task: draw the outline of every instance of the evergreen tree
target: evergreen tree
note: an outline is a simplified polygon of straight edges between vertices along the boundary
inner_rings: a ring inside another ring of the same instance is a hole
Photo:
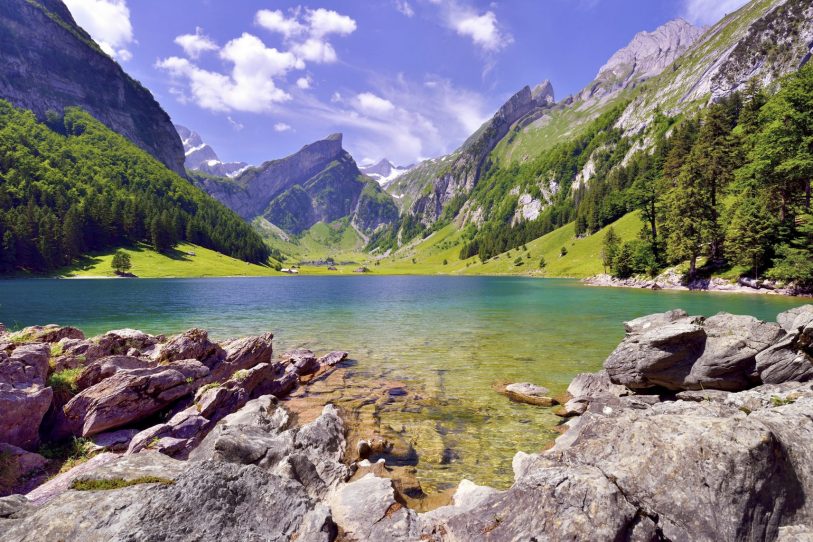
[[[603,240],[601,253],[603,266],[606,274],[608,268],[612,268],[619,249],[620,239],[611,225],[606,232]]]
[[[750,193],[735,204],[726,228],[726,251],[728,260],[735,264],[750,266],[754,273],[754,278],[758,280],[760,270],[769,251],[776,232],[776,220],[764,204],[765,199],[754,193]]]

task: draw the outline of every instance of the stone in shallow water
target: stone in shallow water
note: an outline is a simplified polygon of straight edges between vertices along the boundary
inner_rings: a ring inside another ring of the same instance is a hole
[[[548,396],[549,390],[546,388],[525,382],[527,383],[516,383],[507,385],[505,389],[506,395],[512,400],[533,405],[547,407],[555,405],[556,401]]]

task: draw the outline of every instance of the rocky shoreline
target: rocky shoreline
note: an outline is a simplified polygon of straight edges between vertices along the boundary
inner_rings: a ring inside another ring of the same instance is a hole
[[[294,350],[274,358],[271,333],[213,344],[204,330],[195,329],[173,337],[152,336],[133,330],[119,330],[89,340],[74,329],[47,325],[0,336],[0,492],[0,519],[0,540],[294,540],[300,541],[615,540],[813,540],[813,304],[779,314],[777,324],[723,313],[706,319],[675,310],[626,322],[626,336],[598,373],[577,375],[568,389],[570,399],[558,409],[567,429],[550,450],[534,454],[518,453],[513,460],[515,484],[504,492],[462,480],[448,504],[426,511],[410,500],[408,483],[375,453],[393,444],[360,433],[355,422],[333,405],[296,402],[337,374],[347,354],[338,351],[319,358],[308,350]],[[50,460],[37,452],[61,441],[81,442],[94,448],[81,462],[63,464],[62,473],[48,472]],[[510,392],[543,399],[543,389],[525,383]]]
[[[720,278],[698,279],[687,283],[682,275],[672,270],[668,270],[654,278],[637,276],[624,279],[605,274],[600,274],[581,280],[584,284],[592,286],[634,288],[658,290],[706,291],[730,293],[763,294],[793,296],[810,296],[811,292],[792,287],[783,286],[777,283],[765,280],[757,281],[745,278],[741,278],[735,283]]]

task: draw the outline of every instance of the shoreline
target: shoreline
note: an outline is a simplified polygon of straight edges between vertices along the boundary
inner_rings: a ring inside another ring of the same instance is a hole
[[[379,427],[365,397],[408,402],[408,383],[386,380],[373,387],[353,379],[343,351],[317,357],[303,348],[272,356],[272,334],[212,343],[200,328],[169,337],[119,329],[87,340],[77,328],[38,325],[16,333],[0,332],[6,364],[28,364],[47,372],[74,365],[82,369],[73,398],[52,394],[62,418],[40,407],[43,428],[68,429],[94,443],[94,451],[46,481],[31,408],[0,425],[0,450],[18,464],[19,483],[28,485],[37,474],[42,484],[0,500],[0,520],[10,541],[45,533],[51,537],[117,539],[121,533],[141,533],[135,539],[168,538],[171,534],[236,540],[263,529],[280,539],[430,541],[544,539],[710,540],[735,531],[741,539],[791,540],[794,535],[813,535],[813,457],[809,440],[798,436],[813,434],[813,347],[813,304],[780,313],[775,323],[724,313],[704,319],[677,309],[624,322],[626,335],[596,373],[575,374],[557,411],[563,431],[549,450],[514,454],[514,484],[503,490],[462,479],[455,489],[426,495],[414,473],[408,434]],[[26,400],[34,404],[44,388],[43,375],[25,374]],[[522,383],[524,401],[547,409],[543,387]],[[350,386],[358,408],[347,411],[330,391]],[[142,385],[144,377],[164,393],[156,396]],[[162,422],[150,416],[160,410],[172,415]],[[673,353],[668,364],[663,364],[663,349]],[[198,511],[218,509],[210,519]],[[20,394],[19,386],[0,394]]]
[[[626,279],[622,279],[606,274],[599,274],[579,280],[583,285],[595,287],[641,289],[657,291],[662,290],[705,293],[768,295],[803,298],[812,298],[813,294],[800,292],[786,288],[755,288],[738,283],[734,284],[721,278],[714,278],[706,280],[695,281],[696,287],[689,286],[676,282],[671,275],[664,279],[663,275],[653,278],[643,278],[633,277]]]

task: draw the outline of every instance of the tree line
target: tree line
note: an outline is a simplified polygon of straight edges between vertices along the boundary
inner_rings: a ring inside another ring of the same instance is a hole
[[[18,270],[45,272],[67,265],[85,253],[141,242],[150,243],[156,250],[165,251],[182,241],[191,242],[248,262],[266,263],[271,252],[256,232],[231,211],[177,175],[122,136],[111,131],[87,113],[77,108],[68,108],[63,115],[50,112],[45,122],[38,122],[33,114],[0,100],[0,272],[6,273]]]
[[[687,274],[691,280],[699,273],[735,266],[740,273],[813,287],[813,217],[811,213],[811,179],[813,175],[813,65],[808,65],[781,80],[779,90],[771,95],[753,83],[743,91],[711,105],[702,112],[674,124],[660,137],[653,153],[640,153],[629,166],[615,175],[626,177],[621,195],[629,209],[639,209],[646,224],[639,239],[621,245],[615,232],[607,232],[604,241],[603,258],[615,275],[623,277],[638,273],[653,274],[665,266],[688,262]],[[613,212],[603,216],[604,209],[596,195],[584,194],[579,211],[580,216],[599,216],[595,222],[583,221],[582,228],[594,231],[613,219]],[[607,183],[600,184],[595,191],[605,190]]]

